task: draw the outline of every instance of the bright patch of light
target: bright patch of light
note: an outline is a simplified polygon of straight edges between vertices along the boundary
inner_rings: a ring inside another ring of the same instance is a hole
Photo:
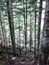
[[[23,46],[23,44],[20,45]]]
[[[44,23],[45,11],[46,10],[42,10],[42,14],[41,25],[41,32],[43,29]],[[46,2],[44,0],[43,3],[42,7],[45,8],[46,6]]]
[[[27,44],[27,47],[29,47],[29,44]]]
[[[40,20],[42,21],[41,24],[41,31],[43,29],[44,21],[44,19]]]
[[[43,0],[43,6],[41,7],[45,8],[46,4],[45,0],[44,2]]]
[[[45,14],[45,10],[43,10],[42,13],[42,18],[44,18]]]
[[[14,2],[13,5],[16,5],[16,2]]]
[[[40,2],[40,0],[37,0],[37,2]]]
[[[15,60],[16,58],[17,57],[13,57],[12,60]]]
[[[9,29],[8,25],[7,27],[6,25],[6,29]]]

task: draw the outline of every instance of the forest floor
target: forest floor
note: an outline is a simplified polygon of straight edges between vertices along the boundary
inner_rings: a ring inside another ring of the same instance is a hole
[[[3,48],[0,48],[4,50],[4,52],[3,54],[2,52],[2,56],[4,57],[0,58],[0,65],[37,65],[37,59],[36,61],[33,53],[27,53],[27,55],[23,56],[18,56],[14,57],[11,55],[12,56],[8,55],[9,54],[5,52],[6,51],[8,51]],[[1,54],[0,53],[0,55],[1,55]],[[27,56],[27,57],[26,58],[26,56]],[[5,59],[5,57],[6,57],[6,58]]]
[[[37,65],[37,61],[31,57],[31,58],[19,57],[12,57],[11,59],[9,58],[4,58],[0,59],[0,63],[3,63],[1,64],[0,65]]]

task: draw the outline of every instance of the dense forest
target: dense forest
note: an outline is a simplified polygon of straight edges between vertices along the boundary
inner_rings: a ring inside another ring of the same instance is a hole
[[[49,0],[0,0],[0,65],[49,65]]]

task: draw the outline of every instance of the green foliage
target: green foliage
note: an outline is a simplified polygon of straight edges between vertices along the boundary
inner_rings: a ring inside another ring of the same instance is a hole
[[[0,56],[5,57],[9,56],[8,55],[8,53],[5,53],[6,51],[4,48],[0,47]]]
[[[2,56],[3,50],[0,46],[0,56],[1,54]]]
[[[3,65],[1,62],[0,65]]]

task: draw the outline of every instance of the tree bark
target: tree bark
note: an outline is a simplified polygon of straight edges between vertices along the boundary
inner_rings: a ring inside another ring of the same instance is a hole
[[[38,64],[39,62],[39,52],[40,40],[40,34],[41,24],[41,20],[42,8],[42,0],[40,0],[39,12],[39,16],[38,27],[38,46],[37,44],[38,48],[37,46],[38,50]]]
[[[25,53],[26,55],[26,51],[27,49],[26,50],[27,46],[27,0],[26,1],[26,9],[24,6],[24,0],[23,0],[23,4],[24,12],[24,33],[25,37],[24,35],[25,39]],[[26,11],[25,12],[25,10],[26,10]],[[26,15],[26,16],[25,17],[25,15]]]
[[[16,56],[15,45],[15,41],[14,28],[14,24],[13,17],[12,4],[12,0],[8,0],[7,3],[7,11],[8,15],[9,25],[11,37],[12,45],[14,53],[14,56]]]
[[[31,53],[32,41],[32,26],[31,15],[31,11],[30,14],[30,51]]]
[[[2,45],[5,46],[6,46],[6,38],[5,29],[5,25],[3,26],[2,18],[1,14],[2,15],[0,11],[0,21],[2,33],[3,38],[2,39]]]
[[[49,52],[49,0],[46,0],[46,6],[45,15],[44,26],[44,30],[43,28],[44,33],[43,36],[44,40],[42,46],[43,44],[42,54],[43,52],[43,65],[47,65],[47,63]]]

